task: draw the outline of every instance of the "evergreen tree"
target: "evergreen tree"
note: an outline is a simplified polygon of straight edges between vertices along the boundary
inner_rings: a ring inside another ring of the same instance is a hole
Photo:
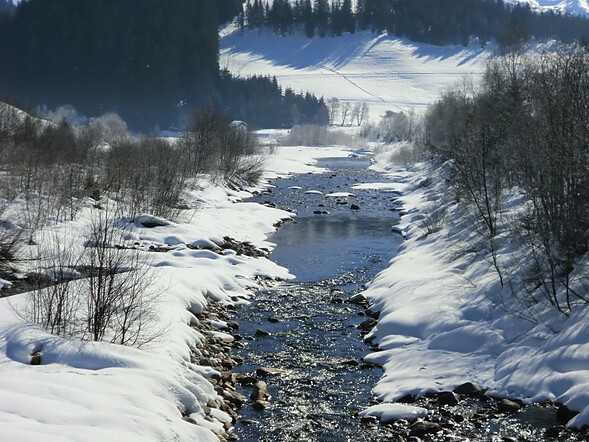
[[[302,8],[302,17],[304,26],[305,34],[308,38],[312,38],[315,34],[315,17],[313,9],[311,4],[311,0],[304,0]]]
[[[302,32],[304,20],[303,19],[303,8],[302,1],[300,0],[296,0],[294,5],[293,8],[293,28],[298,32]]]
[[[347,32],[354,33],[356,29],[356,24],[354,14],[352,8],[352,4],[351,0],[343,0],[341,8],[342,19],[344,31]]]
[[[365,30],[368,29],[372,22],[372,0],[358,0],[356,7],[356,16],[358,24],[358,28],[361,30]]]
[[[342,5],[340,0],[336,0],[332,6],[331,11],[331,35],[341,36],[344,30],[344,26],[342,10]]]
[[[314,8],[314,12],[317,30],[318,37],[325,37],[329,28],[330,10],[328,0],[315,0]]]
[[[375,32],[385,32],[418,41],[440,45],[451,44],[459,44],[467,45],[471,37],[476,37],[483,45],[492,38],[503,41],[509,41],[515,39],[514,28],[519,40],[531,38],[546,39],[558,39],[562,41],[589,39],[589,19],[581,16],[560,15],[553,12],[539,14],[532,11],[528,5],[512,5],[500,0],[357,0],[354,14],[351,0],[333,0],[331,9],[328,0],[295,0],[294,6],[289,2],[292,12],[292,25],[298,30],[302,30],[310,38],[316,34],[324,37],[328,32],[332,35],[339,35],[344,32],[354,32],[357,27],[362,30],[371,29]],[[291,31],[290,24],[286,25],[289,19],[279,19],[284,14],[280,14],[271,20],[271,26],[279,33],[283,34]],[[255,14],[254,8],[247,7],[248,15]],[[282,7],[284,0],[277,0]]]

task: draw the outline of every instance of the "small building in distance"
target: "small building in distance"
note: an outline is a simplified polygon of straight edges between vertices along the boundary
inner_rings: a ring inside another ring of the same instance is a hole
[[[230,127],[237,129],[235,130],[240,130],[247,131],[248,127],[247,123],[246,123],[243,121],[239,120],[235,120],[230,123]]]

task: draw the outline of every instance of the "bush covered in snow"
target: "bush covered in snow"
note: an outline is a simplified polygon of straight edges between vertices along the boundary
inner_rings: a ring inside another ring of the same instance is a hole
[[[256,136],[246,127],[233,127],[227,118],[214,108],[207,107],[195,112],[186,129],[179,139],[178,145],[184,156],[186,171],[191,175],[206,173],[228,181],[241,177],[254,183],[260,178],[260,174],[263,167],[263,159],[259,154]]]
[[[497,261],[497,240],[506,234],[525,242],[529,251],[527,275],[524,282],[529,302],[533,304],[538,296],[542,296],[561,312],[568,313],[576,301],[589,302],[584,289],[589,282],[588,275],[578,265],[578,260],[589,251],[589,96],[589,52],[587,47],[572,46],[558,52],[545,53],[533,57],[512,52],[490,63],[481,86],[463,85],[448,92],[428,111],[425,126],[425,141],[430,151],[451,163],[457,196],[470,202],[480,221],[481,232],[492,254],[494,265],[503,285],[508,268]],[[526,200],[517,219],[502,219],[502,196],[522,192]]]
[[[334,130],[324,125],[295,125],[289,132],[287,137],[281,140],[282,145],[291,146],[319,146],[342,145],[353,146],[357,143],[355,137],[343,130]]]
[[[40,324],[53,333],[93,340],[105,340],[126,344],[139,344],[146,340],[147,311],[152,303],[145,289],[147,280],[143,264],[115,225],[117,220],[131,221],[144,213],[173,220],[185,206],[182,200],[197,176],[203,174],[231,183],[243,179],[252,183],[260,179],[264,158],[258,152],[256,138],[246,129],[235,128],[214,109],[204,109],[196,114],[190,126],[178,142],[147,136],[138,139],[128,134],[126,124],[118,115],[110,113],[74,128],[64,119],[57,123],[35,118],[13,107],[2,104],[0,108],[0,172],[3,178],[0,190],[0,276],[15,280],[16,262],[25,258],[18,253],[22,245],[51,249],[51,257],[33,256],[31,260],[43,266],[30,269],[24,279],[35,288],[29,309],[23,314],[26,319]],[[86,241],[89,246],[77,252],[57,237],[41,238],[36,234],[46,228],[78,223],[81,212],[90,225],[89,230],[72,232],[77,239]],[[86,307],[86,320],[80,317],[80,305]],[[75,114],[70,108],[66,113]]]

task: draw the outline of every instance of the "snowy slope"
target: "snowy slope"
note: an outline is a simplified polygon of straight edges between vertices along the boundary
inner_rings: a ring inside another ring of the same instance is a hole
[[[319,38],[309,39],[302,35],[279,37],[268,31],[247,31],[242,35],[236,27],[231,25],[220,30],[220,67],[229,69],[233,74],[245,77],[256,74],[275,75],[280,85],[299,91],[308,91],[326,98],[336,97],[341,100],[356,103],[366,102],[370,108],[371,119],[376,119],[387,110],[406,110],[410,108],[422,109],[435,100],[444,89],[466,77],[477,78],[484,72],[485,63],[491,52],[476,45],[439,47],[431,45],[414,43],[404,39],[374,34],[367,31],[335,38]]]
[[[404,211],[398,229],[407,239],[390,265],[371,282],[364,293],[380,314],[377,325],[367,337],[382,349],[365,357],[367,361],[382,364],[385,372],[373,392],[384,403],[363,412],[376,416],[397,413],[399,405],[394,402],[406,394],[420,395],[448,390],[468,381],[488,389],[487,395],[520,399],[527,403],[549,400],[581,412],[567,423],[577,429],[589,424],[589,345],[588,304],[577,304],[569,318],[559,313],[546,302],[539,302],[531,307],[523,303],[513,291],[521,290],[515,281],[525,275],[528,254],[524,246],[504,234],[498,240],[499,262],[511,270],[504,272],[514,284],[501,287],[488,250],[479,246],[480,236],[464,208],[447,188],[447,171],[428,162],[408,167],[391,166],[382,155],[374,167],[388,172],[395,181],[393,188],[400,193]],[[522,196],[515,193],[504,198],[504,219],[510,219],[522,207]],[[432,230],[424,220],[435,211],[442,216],[439,225]],[[370,185],[378,190],[378,183]]]
[[[509,3],[517,4],[518,3],[527,4],[534,10],[544,12],[552,10],[556,12],[561,12],[576,15],[578,14],[583,15],[589,15],[589,4],[588,0],[505,0]]]

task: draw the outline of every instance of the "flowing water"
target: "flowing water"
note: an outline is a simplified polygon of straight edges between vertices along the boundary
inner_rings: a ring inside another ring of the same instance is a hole
[[[258,412],[247,403],[240,411],[241,419],[236,423],[235,432],[243,441],[359,441],[406,440],[408,422],[384,426],[373,420],[359,418],[357,412],[376,403],[370,391],[382,375],[382,369],[363,363],[362,357],[372,349],[363,342],[358,325],[367,319],[365,308],[346,301],[387,266],[403,239],[390,229],[398,220],[399,206],[394,193],[351,189],[355,183],[387,181],[382,175],[368,170],[369,160],[354,156],[347,159],[328,159],[318,165],[329,166],[330,173],[317,175],[307,174],[277,181],[274,188],[254,198],[258,202],[297,212],[295,221],[285,223],[270,240],[278,245],[270,258],[288,268],[297,278],[259,292],[252,304],[239,310],[237,318],[246,347],[238,353],[246,360],[234,372],[253,373],[260,367],[279,369],[280,373],[266,377],[271,397],[268,408]],[[420,398],[418,405],[430,408],[433,421],[452,422],[446,432],[428,440],[523,440],[544,440],[544,429],[555,425],[554,410],[540,407],[528,408],[525,412],[507,416],[496,413],[496,401],[484,402],[477,399],[467,399],[451,410],[438,407],[434,398]],[[577,435],[564,433],[560,440],[577,440]],[[342,194],[348,192],[355,196],[326,196],[336,192]],[[240,391],[248,397],[250,390],[244,388]]]

